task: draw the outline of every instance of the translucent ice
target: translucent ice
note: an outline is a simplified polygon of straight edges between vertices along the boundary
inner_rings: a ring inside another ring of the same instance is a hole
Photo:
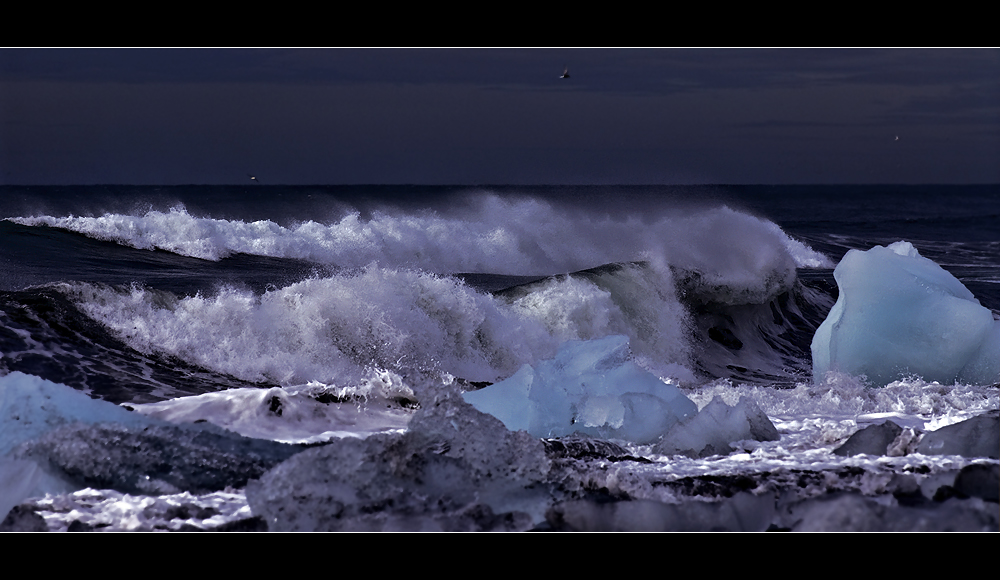
[[[6,455],[16,446],[60,427],[77,422],[88,423],[110,422],[133,426],[145,426],[158,422],[107,402],[92,399],[85,394],[70,387],[16,371],[0,378],[0,456]]]
[[[773,424],[754,401],[747,397],[741,397],[738,403],[730,408],[718,395],[694,416],[674,425],[657,445],[655,449],[657,453],[669,455],[684,455],[695,458],[719,454],[730,454],[733,450],[731,443],[744,440],[773,441],[779,440],[779,434]]]
[[[12,506],[30,497],[88,487],[114,489],[130,493],[173,493],[179,490],[204,492],[245,485],[248,478],[258,476],[304,448],[267,441],[245,438],[208,425],[171,426],[105,401],[94,400],[70,387],[18,372],[0,378],[0,520]]]
[[[0,520],[16,504],[28,497],[70,489],[70,485],[45,472],[35,462],[5,457],[18,445],[72,423],[94,423],[104,421],[143,426],[151,424],[152,420],[130,412],[116,405],[103,401],[93,400],[85,394],[66,386],[16,371],[0,378]]]
[[[477,411],[457,394],[446,389],[427,393],[406,434],[377,434],[364,439],[344,439],[297,454],[246,486],[247,500],[254,514],[264,518],[270,531],[475,531],[526,530],[542,522],[551,499],[546,479],[551,466],[541,441],[523,432],[509,432],[497,419]]]
[[[877,246],[865,252],[853,250],[846,254],[834,271],[840,294],[831,312],[815,333],[812,344],[814,376],[818,383],[829,370],[866,376],[873,385],[880,386],[911,375],[946,384],[961,383],[987,385],[1000,381],[1000,324],[955,277],[930,260],[921,256],[909,242],[897,242],[887,247]]]
[[[604,438],[619,438],[641,443],[652,443],[680,419],[696,413],[698,408],[674,386],[645,371],[629,360],[628,338],[624,336],[611,336],[588,341],[569,341],[562,346],[554,359],[541,362],[534,367],[525,364],[514,376],[478,391],[465,393],[464,398],[475,407],[500,419],[508,429],[525,431],[539,437],[558,437],[580,432]]]
[[[0,522],[6,517],[11,509],[29,497],[41,496],[47,493],[65,493],[74,489],[70,484],[46,472],[35,461],[14,459],[6,457],[0,457]]]

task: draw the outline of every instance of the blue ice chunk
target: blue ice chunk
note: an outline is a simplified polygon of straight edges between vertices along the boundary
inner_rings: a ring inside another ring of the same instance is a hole
[[[67,386],[16,371],[0,378],[0,521],[11,508],[24,499],[52,492],[64,492],[73,489],[72,485],[41,469],[35,462],[6,457],[15,447],[66,425],[80,423],[116,422],[129,425],[150,425],[155,421],[110,403],[92,399],[85,394]]]
[[[698,408],[672,384],[666,383],[629,360],[629,338],[624,336],[609,336],[589,341],[570,341],[563,344],[554,359],[539,362],[535,366],[525,365],[511,377],[481,390],[464,394],[464,399],[478,409],[499,418],[508,429],[525,431],[539,437],[558,437],[580,432],[599,437],[624,439],[639,443],[652,443],[680,419],[695,414]]]
[[[132,426],[159,424],[160,422],[127,410],[117,405],[103,401],[92,399],[84,393],[67,386],[49,381],[36,376],[16,371],[0,378],[0,458],[22,443],[34,439],[65,425],[80,422],[89,424],[109,422]]]
[[[867,376],[872,385],[881,386],[908,376],[918,376],[928,381],[989,385],[1000,381],[1000,324],[960,281],[929,259],[922,257],[909,242],[897,242],[887,247],[877,246],[865,252],[853,250],[846,254],[834,271],[839,290],[838,300],[826,319],[816,331],[812,343],[814,378],[818,383],[831,371]]]
[[[728,406],[718,395],[712,401],[691,418],[683,420],[669,430],[655,448],[656,453],[667,455],[684,455],[694,458],[700,458],[715,455],[727,455],[733,451],[732,443],[745,440],[766,441],[777,441],[781,437],[772,422],[753,400],[742,396],[735,406]]]

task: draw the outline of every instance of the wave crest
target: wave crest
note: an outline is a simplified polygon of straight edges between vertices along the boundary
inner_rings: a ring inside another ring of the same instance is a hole
[[[659,261],[738,284],[746,277],[761,278],[761,271],[802,267],[833,267],[826,258],[787,236],[775,224],[722,206],[683,216],[669,216],[650,221],[638,216],[617,219],[566,214],[542,201],[533,199],[506,200],[496,196],[484,196],[468,211],[451,217],[431,212],[392,215],[380,212],[364,220],[358,212],[345,215],[339,222],[327,224],[307,220],[287,228],[269,220],[249,222],[192,216],[180,205],[167,212],[151,211],[141,216],[109,214],[99,217],[62,217],[44,216],[9,219],[22,225],[55,227],[140,249],[159,249],[191,257],[217,261],[235,253],[306,260],[348,268],[359,268],[376,261],[386,266],[420,269],[437,273],[477,272],[544,275],[571,272],[610,263],[640,260]]]

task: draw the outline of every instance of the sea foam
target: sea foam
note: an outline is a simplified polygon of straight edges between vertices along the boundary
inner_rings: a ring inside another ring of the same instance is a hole
[[[560,343],[626,334],[638,359],[660,376],[691,377],[693,344],[689,309],[691,303],[763,304],[794,287],[796,268],[830,265],[825,257],[788,236],[771,222],[723,206],[650,218],[579,215],[538,200],[501,198],[487,195],[452,213],[376,213],[366,219],[353,212],[328,225],[312,221],[282,225],[269,221],[247,222],[192,216],[182,208],[137,216],[110,214],[99,217],[53,217],[15,218],[20,224],[63,228],[137,248],[164,250],[215,261],[236,253],[302,259],[335,267],[333,276],[312,278],[259,294],[239,288],[220,287],[210,295],[178,297],[143,287],[119,288],[77,282],[62,286],[85,313],[109,328],[134,349],[177,356],[189,363],[250,381],[292,385],[315,381],[331,384],[360,380],[370,370],[415,371],[440,370],[471,381],[494,381],[508,377],[522,365],[553,356]],[[492,296],[477,291],[451,274],[557,275],[519,295]]]
[[[222,287],[215,295],[183,297],[136,286],[122,288],[81,282],[59,286],[86,314],[107,327],[132,348],[144,353],[164,353],[195,365],[249,381],[293,385],[316,381],[334,385],[362,381],[372,370],[387,369],[405,373],[442,372],[472,381],[497,381],[513,374],[521,365],[552,355],[561,342],[619,334],[629,335],[639,356],[662,368],[690,363],[685,308],[674,298],[668,278],[656,292],[657,274],[628,267],[619,283],[633,289],[608,291],[586,280],[552,280],[558,292],[536,291],[515,300],[479,292],[456,278],[372,265],[358,272],[305,280],[258,296],[249,290]]]
[[[539,200],[507,200],[491,195],[481,197],[469,212],[453,215],[426,212],[418,214],[377,213],[365,220],[358,212],[345,214],[338,222],[324,223],[309,221],[283,226],[269,220],[250,222],[191,216],[181,205],[167,212],[150,211],[143,215],[111,214],[96,217],[74,216],[63,217],[45,216],[8,218],[23,225],[56,227],[139,249],[158,249],[207,260],[219,260],[236,253],[299,259],[349,268],[362,267],[374,261],[386,266],[417,268],[438,273],[483,272],[502,274],[549,274],[564,273],[616,262],[657,259],[686,270],[697,271],[721,284],[744,284],[775,277],[767,271],[803,267],[833,267],[825,257],[786,235],[774,223],[723,207],[650,219],[637,216],[622,218],[570,215]]]

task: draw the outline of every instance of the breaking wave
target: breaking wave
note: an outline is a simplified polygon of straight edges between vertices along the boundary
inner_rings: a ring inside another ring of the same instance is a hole
[[[806,328],[813,324],[810,304],[822,302],[797,283],[797,268],[832,268],[828,258],[787,235],[774,223],[725,207],[677,212],[659,217],[603,217],[560,210],[541,200],[484,196],[458,211],[445,212],[349,214],[328,225],[312,221],[283,225],[267,220],[251,222],[192,216],[182,207],[140,215],[107,214],[100,217],[53,217],[9,218],[22,226],[58,228],[137,249],[157,249],[210,261],[230,260],[235,253],[326,265],[306,278],[255,289],[226,282],[189,296],[136,284],[67,281],[56,285],[80,310],[139,353],[163,355],[244,381],[288,385],[317,381],[327,384],[355,383],[379,368],[403,374],[445,372],[469,381],[495,381],[511,375],[522,365],[552,356],[561,342],[622,334],[629,337],[632,351],[643,366],[661,376],[694,381],[696,375],[774,380],[809,367],[808,343],[793,330],[806,310]],[[501,290],[464,282],[468,274],[482,274]],[[535,282],[505,288],[505,275],[511,285],[535,277]]]
[[[705,279],[737,284],[769,278],[762,271],[793,272],[795,267],[833,267],[828,258],[786,235],[776,224],[724,207],[650,221],[635,216],[621,219],[570,216],[539,200],[505,200],[495,196],[485,196],[466,215],[444,216],[434,212],[394,215],[379,212],[366,221],[357,212],[343,216],[339,222],[327,224],[306,221],[286,227],[269,220],[250,222],[191,216],[182,206],[166,212],[150,211],[143,215],[106,214],[100,217],[62,217],[44,216],[8,218],[21,225],[54,227],[140,249],[158,249],[214,262],[236,253],[298,259],[356,269],[377,261],[383,266],[419,269],[437,273],[480,272],[517,275],[566,273],[609,263],[640,260],[665,262],[683,269],[702,272]]]

